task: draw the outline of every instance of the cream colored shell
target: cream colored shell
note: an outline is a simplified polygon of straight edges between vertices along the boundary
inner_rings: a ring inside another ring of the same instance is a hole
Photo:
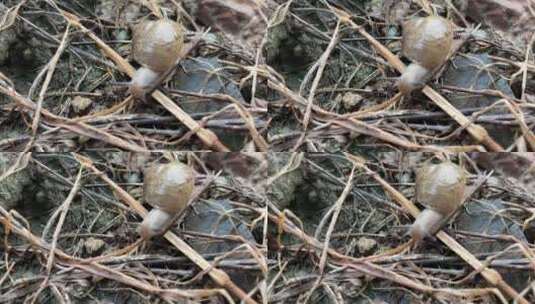
[[[465,190],[466,177],[463,169],[456,165],[450,162],[445,162],[438,164],[428,164],[416,171],[416,197],[417,201],[429,208],[434,210],[445,216],[455,211],[462,202]]]
[[[170,214],[174,214],[181,211],[186,207],[194,187],[194,173],[192,169],[186,165],[177,161],[166,164],[160,164],[154,165],[146,169],[144,173],[144,179],[143,190],[144,200],[152,206]]]
[[[132,42],[132,53],[135,60],[143,66],[148,68],[156,72],[164,72],[176,63],[180,56],[184,43],[184,31],[182,27],[179,23],[165,19],[153,21],[145,21],[138,25],[134,30]]]
[[[402,49],[403,55],[427,69],[432,70],[441,65],[447,58],[452,47],[453,39],[453,27],[451,22],[444,18],[437,16],[430,16],[428,17],[421,17],[409,20],[403,24],[403,28]]]

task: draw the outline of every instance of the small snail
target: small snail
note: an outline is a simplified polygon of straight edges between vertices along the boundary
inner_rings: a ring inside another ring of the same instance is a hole
[[[416,200],[426,207],[417,217],[411,228],[410,233],[416,244],[425,237],[436,233],[445,220],[461,205],[464,196],[466,179],[463,169],[449,161],[438,164],[428,164],[416,171]]]
[[[192,169],[184,164],[176,161],[166,164],[161,164],[153,165],[144,171],[143,195],[146,202],[154,207],[145,218],[139,228],[139,233],[143,239],[148,239],[154,236],[163,234],[170,225],[176,214],[182,211],[186,207],[194,187],[194,174]]]
[[[165,19],[153,21],[146,21],[141,23],[135,27],[132,42],[132,52],[133,58],[142,65],[135,73],[130,84],[130,92],[135,98],[144,99],[147,90],[169,69],[174,66],[180,57],[184,44],[184,32],[182,27],[179,23]]]
[[[453,27],[451,22],[439,16],[431,16],[412,19],[403,24],[402,51],[403,55],[410,59],[413,62],[405,69],[398,82],[399,89],[404,95],[408,95],[415,89],[423,87],[435,71],[446,61],[452,47],[453,41]]]

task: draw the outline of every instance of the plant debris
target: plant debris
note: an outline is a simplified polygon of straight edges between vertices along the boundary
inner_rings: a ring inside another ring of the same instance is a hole
[[[0,303],[399,303],[534,303],[535,235],[535,0],[508,0],[116,0],[4,0],[0,4]],[[421,168],[445,162],[455,163],[466,180],[455,194],[455,204],[417,239],[411,228],[421,211],[440,200],[442,193],[422,202],[416,184],[435,190],[437,181],[415,174]],[[180,189],[169,187],[173,214],[153,209],[159,202],[146,202],[147,167],[179,161],[192,170],[185,195],[176,196]],[[157,31],[135,32],[143,24],[171,24],[176,35]],[[146,41],[157,41],[156,45],[175,46],[159,55]],[[158,224],[139,229],[150,212]],[[435,40],[439,28],[432,26],[439,19],[447,35]],[[133,45],[149,57],[149,61],[133,55]],[[150,238],[141,238],[139,232],[150,230]]]

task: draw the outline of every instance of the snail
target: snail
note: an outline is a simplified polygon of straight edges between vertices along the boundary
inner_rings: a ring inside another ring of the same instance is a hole
[[[143,239],[148,239],[154,236],[163,234],[167,228],[171,225],[176,215],[186,208],[188,202],[194,187],[194,173],[192,169],[186,165],[178,161],[174,161],[166,164],[159,164],[151,166],[145,170],[144,174],[143,193],[144,200],[154,208],[150,211],[141,224],[138,231]]]
[[[463,200],[465,189],[466,177],[462,168],[448,161],[438,164],[428,164],[416,171],[416,200],[426,207],[417,217],[411,228],[410,233],[416,244],[427,236],[435,234],[447,218],[456,211],[461,204]]]
[[[184,44],[184,31],[182,27],[179,23],[165,19],[151,21],[146,21],[141,23],[135,27],[132,42],[132,53],[133,57],[141,66],[135,73],[130,83],[130,92],[135,98],[144,100],[147,90],[152,87],[163,74],[176,64],[181,55]]]
[[[433,74],[447,59],[453,44],[453,27],[451,22],[444,18],[437,16],[430,16],[428,17],[419,17],[408,21],[403,24],[402,51],[403,55],[412,61],[402,74],[398,82],[398,88],[403,95],[408,95],[415,89],[423,87]]]

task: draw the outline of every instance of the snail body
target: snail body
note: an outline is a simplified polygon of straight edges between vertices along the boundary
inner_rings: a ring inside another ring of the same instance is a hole
[[[179,23],[165,19],[141,22],[134,30],[132,41],[132,52],[133,58],[142,65],[135,73],[130,84],[130,91],[135,98],[144,99],[147,90],[170,68],[175,65],[180,57],[184,44],[184,31],[182,27]]]
[[[160,164],[154,165],[145,170],[143,188],[143,196],[145,201],[149,204],[154,207],[145,218],[139,228],[139,233],[143,239],[147,239],[164,233],[166,228],[170,225],[175,215],[179,213],[186,208],[188,202],[194,187],[194,174],[192,169],[186,165],[177,161],[166,164]]]
[[[417,217],[411,228],[410,233],[416,244],[425,237],[436,233],[445,220],[456,211],[461,204],[463,200],[465,189],[466,177],[462,168],[448,161],[438,164],[428,164],[416,171],[416,200],[426,207]]]
[[[453,44],[453,27],[451,22],[444,18],[436,16],[414,18],[403,24],[402,43],[402,54],[413,62],[405,69],[398,82],[399,89],[404,95],[408,95],[413,90],[424,86],[430,78],[435,70],[441,66],[447,59]]]

